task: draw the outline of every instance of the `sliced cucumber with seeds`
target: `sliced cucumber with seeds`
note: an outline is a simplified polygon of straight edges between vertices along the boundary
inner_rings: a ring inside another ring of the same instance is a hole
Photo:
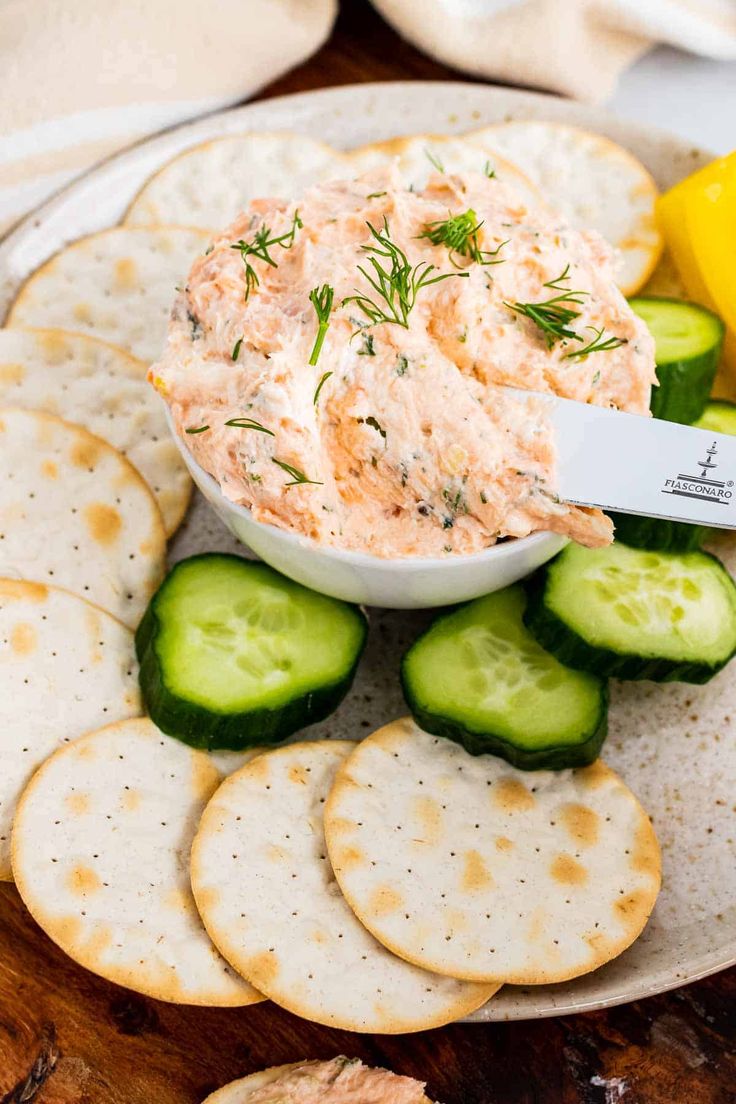
[[[720,319],[710,311],[699,305],[674,299],[637,297],[629,301],[631,307],[646,323],[655,341],[655,353],[659,386],[652,389],[650,408],[654,416],[661,419],[690,424],[701,416],[710,395],[721,351],[725,329]]]
[[[417,640],[403,658],[401,676],[406,701],[422,729],[460,742],[472,754],[493,753],[522,769],[560,769],[588,764],[596,758],[606,734],[607,694],[606,684],[595,676],[567,668],[540,646],[524,626],[522,618],[526,600],[522,587],[514,586],[477,600],[436,620],[426,633]]]
[[[273,743],[331,714],[349,689],[367,634],[367,621],[358,608],[316,593],[288,579],[263,564],[228,555],[212,553],[193,557],[176,565],[152,599],[136,634],[142,693],[151,718],[164,731],[198,747],[240,749],[248,746]]]
[[[541,644],[562,662],[599,675],[638,680],[706,682],[736,653],[736,587],[727,571],[713,555],[698,551],[680,554],[639,550],[617,543],[601,549],[588,549],[570,543],[530,584],[530,600],[524,620]]]

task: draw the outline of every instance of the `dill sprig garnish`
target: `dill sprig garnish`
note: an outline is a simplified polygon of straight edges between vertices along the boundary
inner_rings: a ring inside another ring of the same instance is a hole
[[[249,418],[234,418],[224,422],[225,426],[259,431],[274,437],[275,435],[272,431],[253,419]]]
[[[301,229],[303,225],[298,210],[295,210],[290,229],[281,235],[272,237],[270,228],[264,224],[256,231],[252,242],[247,242],[243,239],[231,244],[231,248],[239,251],[245,267],[246,286],[245,299],[247,301],[252,290],[259,285],[259,278],[249,259],[251,256],[277,269],[278,265],[270,254],[270,250],[277,245],[284,249],[290,249],[294,243],[297,229]]]
[[[358,270],[377,294],[377,300],[360,293],[343,299],[342,304],[355,303],[368,319],[368,326],[384,323],[396,324],[408,329],[408,318],[415,304],[418,293],[423,288],[452,277],[467,277],[469,273],[463,272],[431,274],[437,271],[436,266],[424,260],[415,266],[411,265],[404,251],[391,240],[388,222],[384,216],[383,230],[378,230],[370,222],[366,223],[375,243],[360,247],[367,254],[373,272],[368,271],[362,265],[358,265]],[[384,261],[389,262],[389,267],[384,266]]]
[[[286,483],[285,487],[289,487],[295,485],[309,484],[314,485],[323,485],[321,481],[315,481],[307,477],[303,472],[291,465],[272,456],[272,462],[278,466],[289,475],[291,476],[291,481]]]
[[[496,172],[494,168],[493,169],[489,160],[486,160],[484,168],[484,174],[487,178],[491,179],[496,178]]]
[[[565,304],[582,305],[588,293],[583,291],[574,291],[563,286],[569,279],[569,262],[559,277],[546,282],[543,286],[561,293],[541,303],[504,303],[510,309],[527,317],[535,323],[544,334],[548,349],[552,348],[556,342],[572,340],[584,342],[584,338],[569,328],[570,323],[582,313]],[[583,357],[595,352],[609,351],[627,343],[627,340],[613,336],[605,337],[605,328],[589,326],[594,335],[593,339],[581,349],[577,349],[565,354],[566,359]]]
[[[583,340],[569,326],[572,321],[579,316],[580,312],[572,307],[582,305],[587,292],[571,290],[562,286],[569,278],[569,263],[560,275],[542,285],[561,293],[540,303],[505,303],[511,310],[530,319],[544,334],[548,349],[552,348],[556,342],[563,340]]]
[[[267,434],[271,436],[276,436],[273,432],[254,419],[245,417],[241,418],[235,417],[224,422],[224,426],[245,429],[249,429],[259,431]],[[185,430],[185,434],[198,434],[206,431],[210,429],[210,425],[205,425],[198,427],[192,427]]]
[[[328,327],[330,323],[329,317],[332,309],[334,294],[334,288],[324,283],[321,288],[315,288],[310,292],[309,299],[313,306],[317,317],[318,329],[313,348],[308,363],[312,366],[317,364]]]
[[[321,390],[328,379],[334,374],[331,370],[322,375],[319,381],[313,397],[313,406],[317,406]]]
[[[577,349],[571,352],[566,354],[566,358],[581,358],[595,352],[606,351],[619,347],[624,344],[628,343],[628,339],[624,339],[613,336],[604,339],[604,327],[599,328],[591,326],[586,328],[593,332],[595,336],[590,343],[581,349]],[[601,373],[597,373],[599,379]],[[593,383],[598,381],[594,378]]]
[[[231,357],[232,361],[237,361],[244,338],[241,336],[235,343],[232,350]]]
[[[428,240],[435,245],[447,245],[450,262],[457,267],[461,267],[456,261],[455,256],[467,258],[481,265],[490,265],[503,263],[503,259],[496,259],[503,246],[508,243],[508,239],[502,242],[492,251],[485,251],[481,249],[478,239],[478,233],[483,225],[483,220],[478,221],[474,209],[469,209],[465,212],[448,218],[427,223],[423,232],[418,238]]]
[[[424,147],[424,154],[435,169],[441,173],[445,172],[444,166],[438,155],[432,151],[429,147]]]

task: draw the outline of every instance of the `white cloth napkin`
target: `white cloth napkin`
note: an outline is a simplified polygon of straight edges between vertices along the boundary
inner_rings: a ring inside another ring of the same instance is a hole
[[[330,33],[339,0],[0,0],[0,70],[3,75],[3,95],[0,99],[0,231],[92,163],[144,135],[202,113],[242,100],[317,50]],[[590,100],[600,100],[610,93],[621,70],[655,42],[666,42],[714,57],[736,59],[736,0],[372,0],[378,10],[405,36],[420,48],[460,70],[502,82],[539,87]]]
[[[3,94],[0,100],[0,231],[84,168],[150,132],[244,99],[313,53],[329,35],[337,8],[337,0],[0,0],[0,71],[3,77]]]
[[[371,0],[376,8],[401,34],[419,48],[447,64],[471,74],[506,83],[535,87],[594,102],[601,102],[610,96],[622,71],[655,44],[664,43],[714,58],[736,60],[736,0]]]

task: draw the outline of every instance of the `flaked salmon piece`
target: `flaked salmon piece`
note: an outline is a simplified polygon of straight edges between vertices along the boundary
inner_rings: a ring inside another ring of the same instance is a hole
[[[174,306],[166,349],[150,377],[169,402],[177,429],[200,464],[215,477],[227,499],[250,508],[255,519],[295,531],[325,545],[365,551],[382,557],[471,554],[502,539],[550,529],[594,547],[611,541],[612,525],[600,511],[570,506],[555,495],[555,444],[542,410],[519,402],[502,389],[510,385],[646,415],[655,377],[653,340],[614,284],[614,255],[597,233],[575,231],[548,210],[532,209],[507,185],[480,175],[449,176],[435,172],[423,192],[408,191],[393,168],[355,180],[316,185],[297,204],[276,199],[256,200],[195,264]],[[388,303],[366,277],[378,279],[372,260],[390,270],[390,250],[367,252],[378,245],[370,227],[385,235],[406,260],[409,283],[424,271],[432,282],[420,287],[404,317],[397,297]],[[574,298],[561,301],[574,312],[565,337],[552,339],[523,308],[569,292]],[[473,214],[475,252],[453,250],[429,231],[455,215]],[[332,307],[318,360],[311,365],[319,321],[309,293],[326,285],[332,290]],[[582,356],[574,355],[596,341],[608,347]]]
[[[366,1067],[360,1060],[339,1057],[329,1061],[308,1062],[284,1073],[281,1077],[257,1090],[248,1097],[249,1104],[428,1104],[423,1084],[411,1078],[397,1075],[384,1069]]]

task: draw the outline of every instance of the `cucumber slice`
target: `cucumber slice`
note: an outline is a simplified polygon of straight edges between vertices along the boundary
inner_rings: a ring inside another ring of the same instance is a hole
[[[555,654],[562,663],[601,675],[636,680],[707,682],[736,653],[736,585],[716,557],[700,551],[679,554],[638,550],[616,543],[602,549],[588,549],[571,543],[533,579],[525,622],[543,646]]]
[[[162,730],[196,747],[237,749],[279,741],[299,729],[331,714],[349,689],[367,634],[367,621],[358,608],[314,592],[286,578],[265,565],[230,555],[209,553],[178,562],[153,597],[135,636],[142,692],[150,716]]]
[[[684,552],[695,550],[701,547],[709,531],[708,527],[665,519],[640,517],[611,511],[609,515],[615,524],[615,540],[631,547],[657,551]]]
[[[655,341],[655,352],[659,387],[653,389],[650,408],[653,415],[661,419],[690,424],[701,416],[710,395],[721,351],[725,329],[720,319],[709,310],[696,304],[673,299],[637,297],[629,300],[630,306],[646,323]]]
[[[699,428],[727,434],[736,435],[736,404],[723,400],[715,400],[708,403],[702,415],[694,424],[695,428]]]
[[[588,764],[596,758],[606,734],[607,690],[605,683],[595,676],[567,668],[542,649],[522,623],[526,600],[523,588],[516,586],[488,595],[439,618],[411,647],[402,661],[401,677],[405,698],[418,724],[426,731],[453,739],[473,754],[493,753],[522,769],[560,769]]]

